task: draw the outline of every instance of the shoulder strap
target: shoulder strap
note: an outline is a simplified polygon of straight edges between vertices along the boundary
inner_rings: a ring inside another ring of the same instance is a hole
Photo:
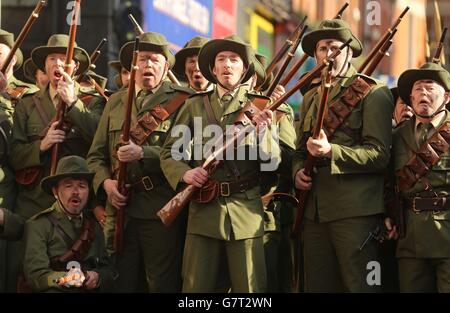
[[[47,215],[46,216],[52,224],[56,230],[60,235],[64,241],[68,249],[71,249],[74,243],[74,241],[62,228],[59,224],[56,218],[51,214]]]
[[[209,123],[213,125],[220,125],[219,121],[217,119],[214,114],[208,95],[209,94],[205,94],[204,96],[203,94],[204,105]],[[228,160],[228,162],[224,162],[231,171],[232,171],[234,176],[235,176],[236,180],[239,180],[240,174],[240,172],[236,164],[233,160]]]
[[[344,123],[347,118],[360,101],[367,95],[375,83],[369,80],[368,82],[362,77],[357,77],[345,90],[337,100],[332,103],[327,111],[327,115],[324,121],[324,130],[328,138],[332,137],[337,129],[340,129],[350,136],[354,137],[354,133]]]
[[[34,103],[43,124],[47,126],[50,122],[50,119],[43,108],[40,101],[39,97],[36,96],[38,95],[33,95],[33,103]]]
[[[215,116],[210,102],[208,94],[204,94],[206,95],[203,95],[203,99],[204,105],[209,123],[214,125],[218,125],[220,124],[216,117]]]
[[[158,104],[148,111],[144,113],[142,117],[139,118],[137,122],[130,130],[130,135],[133,140],[136,144],[140,145],[144,144],[147,138],[157,129],[160,124],[164,121],[174,112],[180,108],[180,107],[190,95],[189,93],[180,92],[176,95],[163,107],[159,104]]]
[[[398,181],[398,187],[400,191],[403,191],[411,188],[429,172],[433,166],[439,162],[443,154],[448,153],[450,146],[450,122],[446,122],[435,131],[431,137],[423,144],[421,146],[417,152],[413,152],[413,155],[407,163],[395,173]],[[424,183],[428,187],[432,187],[426,182]]]

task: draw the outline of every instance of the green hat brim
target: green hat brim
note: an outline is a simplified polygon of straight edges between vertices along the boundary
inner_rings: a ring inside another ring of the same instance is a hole
[[[110,61],[108,64],[108,65],[120,74],[121,72],[122,66],[120,62],[120,61],[116,60],[118,61]]]
[[[353,58],[360,56],[362,52],[362,45],[359,39],[354,36],[348,28],[337,28],[335,29],[320,29],[312,31],[304,36],[302,40],[302,48],[305,53],[312,57],[314,57],[316,46],[319,41],[325,39],[333,39],[345,42],[351,37],[352,41],[349,45],[353,52]]]
[[[416,81],[421,80],[429,79],[435,81],[441,85],[446,91],[450,91],[450,74],[446,71],[444,69],[440,70],[432,69],[409,69],[402,73],[399,78],[397,83],[399,95],[403,101],[408,105],[411,105],[410,100],[410,96],[413,86]]]
[[[34,49],[31,53],[31,58],[36,66],[41,70],[45,72],[45,61],[48,55],[54,53],[62,54],[66,54],[67,46],[42,46]],[[74,50],[73,59],[79,63],[79,67],[74,75],[79,75],[85,72],[89,69],[91,63],[88,53],[83,49],[75,46]]]
[[[242,80],[242,82],[246,82],[253,76],[254,72],[254,67],[249,66],[252,61],[252,54],[251,47],[245,44],[240,43],[233,40],[223,39],[215,39],[208,42],[201,48],[198,56],[199,62],[199,67],[201,72],[205,78],[209,81],[213,83],[217,83],[216,79],[212,72],[215,64],[215,58],[218,53],[222,51],[231,51],[237,53],[242,59],[245,65],[249,69],[245,76]]]
[[[185,72],[185,64],[186,58],[194,55],[198,55],[201,48],[200,46],[198,47],[194,47],[184,48],[178,51],[175,55],[175,63],[173,67],[173,72],[177,74],[180,78],[186,79]]]
[[[62,179],[69,177],[77,179],[86,179],[91,187],[92,183],[95,173],[89,172],[77,172],[75,173],[67,173],[56,175],[46,177],[41,181],[40,185],[42,190],[43,190],[48,194],[53,196],[52,188],[56,186],[58,182]]]
[[[17,49],[15,54],[16,58],[16,63],[13,68],[13,71],[17,71],[22,66],[23,62],[23,55],[20,49]]]
[[[144,41],[140,41],[139,47],[139,51],[151,51],[155,52],[160,53],[164,56],[169,64],[169,69],[171,69],[175,62],[175,57],[170,51],[167,45],[159,45]],[[122,67],[131,72],[131,65],[133,54],[134,45],[134,41],[132,41],[127,43],[121,48],[120,52],[119,57]]]
[[[36,83],[36,78],[35,76],[38,69],[31,59],[27,59],[24,63],[23,65],[23,69],[24,77],[31,83]]]

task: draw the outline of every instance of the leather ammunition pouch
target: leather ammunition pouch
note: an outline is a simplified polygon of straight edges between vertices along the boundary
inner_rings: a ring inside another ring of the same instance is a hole
[[[371,88],[374,84],[371,80],[366,81],[364,77],[357,77],[345,90],[339,98],[331,104],[326,112],[323,128],[328,138],[330,138],[334,135],[335,131],[339,129],[354,139],[356,133],[344,122],[347,118],[362,99],[370,92]]]
[[[181,107],[181,106],[190,95],[189,93],[181,92],[175,96],[163,107],[158,104],[151,109],[140,117],[135,125],[131,127],[130,132],[130,136],[136,144],[140,145],[144,144],[145,140],[156,130],[161,123],[167,119],[170,115]]]
[[[406,164],[405,166],[398,170],[395,174],[397,176],[398,186],[399,190],[403,191],[412,188],[421,178],[425,176],[432,167],[440,161],[442,155],[448,151],[450,147],[450,123],[448,122],[442,125],[419,149]]]
[[[43,170],[42,166],[32,166],[34,167],[23,168],[25,169],[17,170],[15,173],[15,178],[16,180],[19,184],[28,186],[37,185],[42,177],[42,174]]]

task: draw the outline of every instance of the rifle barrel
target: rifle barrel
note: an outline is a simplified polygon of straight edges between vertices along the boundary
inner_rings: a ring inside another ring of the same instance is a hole
[[[80,4],[81,0],[75,0],[75,4],[72,17],[69,34],[69,41],[68,46],[66,50],[66,58],[64,67],[64,71],[70,76],[72,76],[74,68],[73,69],[72,62],[75,44],[75,40],[77,29],[77,24],[80,12]],[[57,143],[53,145],[52,152],[50,172],[53,176],[56,171],[58,160],[59,150],[60,144]],[[56,113],[56,119],[59,124],[58,129],[63,124],[64,118],[64,113],[66,109],[66,104],[59,96],[58,101],[59,103],[57,112]]]
[[[342,15],[343,13],[349,5],[349,4],[347,1],[343,6],[338,12],[337,15],[333,18],[336,19],[342,19]]]
[[[409,9],[408,5],[402,12],[395,22],[391,28],[388,28],[383,36],[378,42],[374,48],[371,51],[368,56],[358,70],[358,72],[362,73],[378,52],[382,47],[389,39],[393,32],[397,27],[406,13],[407,13]]]
[[[276,87],[279,83],[283,75],[289,64],[295,55],[295,53],[307,28],[307,25],[304,25],[299,35],[296,39],[284,61],[281,67],[270,86],[269,87],[267,92],[267,96],[271,96]]]
[[[327,107],[329,92],[331,88],[331,73],[334,60],[333,58],[329,58],[326,65],[328,69],[326,73],[322,90],[320,102],[317,117],[316,123],[314,127],[312,136],[315,140],[319,137],[321,129],[323,128],[323,123],[325,115],[325,111]],[[296,190],[296,194],[298,202],[297,212],[294,224],[291,232],[293,236],[297,235],[297,234],[302,223],[306,206],[307,198],[308,194],[308,190]],[[304,167],[304,171],[305,175],[312,176],[313,174],[313,169],[315,161],[315,156],[314,158],[309,152]]]
[[[445,27],[442,32],[441,37],[439,41],[438,46],[435,53],[434,58],[433,56],[432,62],[437,64],[439,63],[441,59],[441,55],[444,44],[444,42],[446,35],[448,29]]]
[[[137,66],[137,61],[139,49],[139,36],[137,36],[134,43],[133,56],[130,71],[130,79],[128,87],[127,102],[125,110],[124,123],[122,131],[122,143],[129,144],[132,109],[135,93],[135,81]],[[123,233],[125,216],[123,207],[117,209],[115,228],[113,245],[116,252],[120,256],[123,252]],[[118,186],[119,192],[123,195],[127,194],[125,182],[127,167],[127,162],[119,162],[119,167],[117,181],[118,179]]]
[[[285,41],[283,45],[272,60],[271,61],[267,67],[266,71],[266,75],[268,76],[272,73],[275,68],[277,64],[288,51],[291,46],[292,46],[294,42],[301,30],[307,18],[307,16],[305,16],[301,22],[299,24],[294,31]]]
[[[45,5],[47,0],[39,0],[35,8],[29,17],[27,21],[21,31],[9,53],[1,69],[1,73],[5,74],[16,52],[23,42],[28,34],[32,26],[39,16],[39,14]]]

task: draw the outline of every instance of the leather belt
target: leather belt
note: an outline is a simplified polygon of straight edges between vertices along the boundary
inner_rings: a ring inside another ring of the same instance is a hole
[[[153,177],[145,176],[140,179],[140,180],[136,182],[131,184],[131,188],[136,192],[140,192],[149,191],[153,190],[156,186],[160,185],[166,182],[167,181],[158,177]]]
[[[219,190],[220,196],[226,197],[231,195],[231,194],[239,192],[243,192],[247,190],[260,184],[259,176],[255,176],[237,181],[227,182],[219,182]]]
[[[405,199],[405,204],[407,209],[411,209],[414,213],[419,213],[423,211],[430,211],[437,212],[441,211],[450,210],[450,196],[443,196],[441,197],[431,197],[433,198],[416,197],[408,199]]]

